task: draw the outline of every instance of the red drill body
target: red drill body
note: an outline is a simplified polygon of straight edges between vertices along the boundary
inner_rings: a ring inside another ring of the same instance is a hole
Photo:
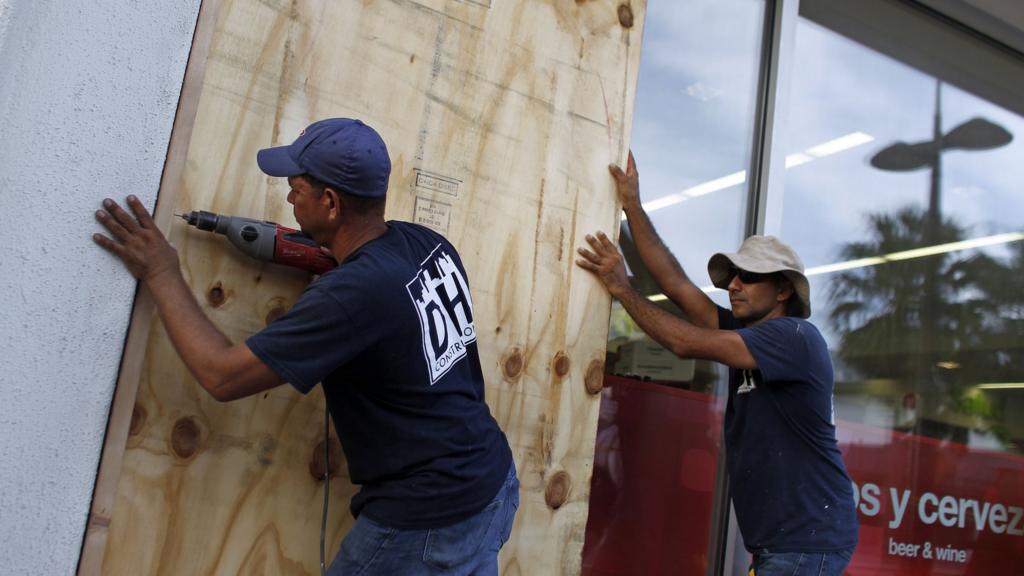
[[[200,229],[225,235],[232,244],[244,253],[256,259],[301,269],[314,274],[322,274],[338,265],[329,251],[321,247],[313,240],[300,231],[271,222],[235,216],[220,215],[204,211],[192,211],[179,216],[189,224]]]

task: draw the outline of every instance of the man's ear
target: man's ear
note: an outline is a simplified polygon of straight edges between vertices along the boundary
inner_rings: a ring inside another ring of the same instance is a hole
[[[336,190],[330,187],[325,187],[324,191],[321,197],[321,201],[329,211],[329,218],[336,218],[340,216],[341,206],[340,196]]]
[[[778,302],[782,302],[787,300],[796,293],[791,281],[787,278],[783,277],[782,281],[777,284],[777,295],[776,297]]]

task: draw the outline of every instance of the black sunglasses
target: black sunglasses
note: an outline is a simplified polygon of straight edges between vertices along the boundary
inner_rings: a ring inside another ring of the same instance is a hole
[[[729,270],[729,279],[736,277],[744,284],[754,284],[763,282],[769,280],[775,273],[758,273],[745,270],[732,266]]]

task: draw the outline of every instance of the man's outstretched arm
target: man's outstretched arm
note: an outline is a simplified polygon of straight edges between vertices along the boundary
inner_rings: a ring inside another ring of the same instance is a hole
[[[699,327],[656,306],[629,285],[622,257],[618,250],[604,233],[598,232],[596,236],[587,235],[587,240],[593,251],[581,247],[576,250],[582,258],[576,260],[579,266],[595,274],[612,296],[619,300],[627,312],[644,332],[678,357],[705,359],[719,362],[738,369],[757,369],[756,362],[740,336],[734,331]]]
[[[642,206],[639,195],[639,178],[634,157],[630,151],[625,172],[616,165],[609,166],[609,170],[616,184],[617,189],[637,251],[643,263],[663,293],[681,309],[695,325],[707,328],[718,328],[717,308],[711,299],[690,280],[677,260],[664,244]]]
[[[146,209],[136,197],[128,196],[127,203],[134,217],[109,198],[103,201],[103,209],[96,212],[96,218],[110,233],[113,238],[98,234],[93,234],[93,241],[121,259],[127,270],[147,288],[152,295],[159,315],[177,352],[201,386],[217,400],[226,401],[245,397],[283,384],[281,377],[252,353],[246,344],[233,345],[204,314],[181,274],[177,253],[157,227]]]

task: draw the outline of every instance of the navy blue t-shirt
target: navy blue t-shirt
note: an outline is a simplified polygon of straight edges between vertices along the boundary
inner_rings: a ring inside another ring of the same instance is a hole
[[[362,487],[350,503],[353,515],[365,514],[376,521],[398,528],[430,528],[453,524],[482,510],[496,496],[513,462],[508,443],[484,401],[484,382],[478,353],[471,298],[465,271],[456,250],[439,234],[416,224],[392,221],[383,235],[363,245],[338,266],[310,284],[290,311],[246,341],[253,353],[301,392],[306,393],[322,381],[330,412],[349,465],[351,480]]]
[[[813,323],[794,317],[774,318],[743,329],[728,310],[719,307],[719,326],[723,329],[736,329],[759,367],[755,370],[730,369],[729,399],[725,419],[726,456],[730,477],[730,489],[745,547],[752,553],[779,552],[819,552],[852,549],[858,541],[858,528],[851,482],[836,441],[833,401],[833,368],[825,341]]]

